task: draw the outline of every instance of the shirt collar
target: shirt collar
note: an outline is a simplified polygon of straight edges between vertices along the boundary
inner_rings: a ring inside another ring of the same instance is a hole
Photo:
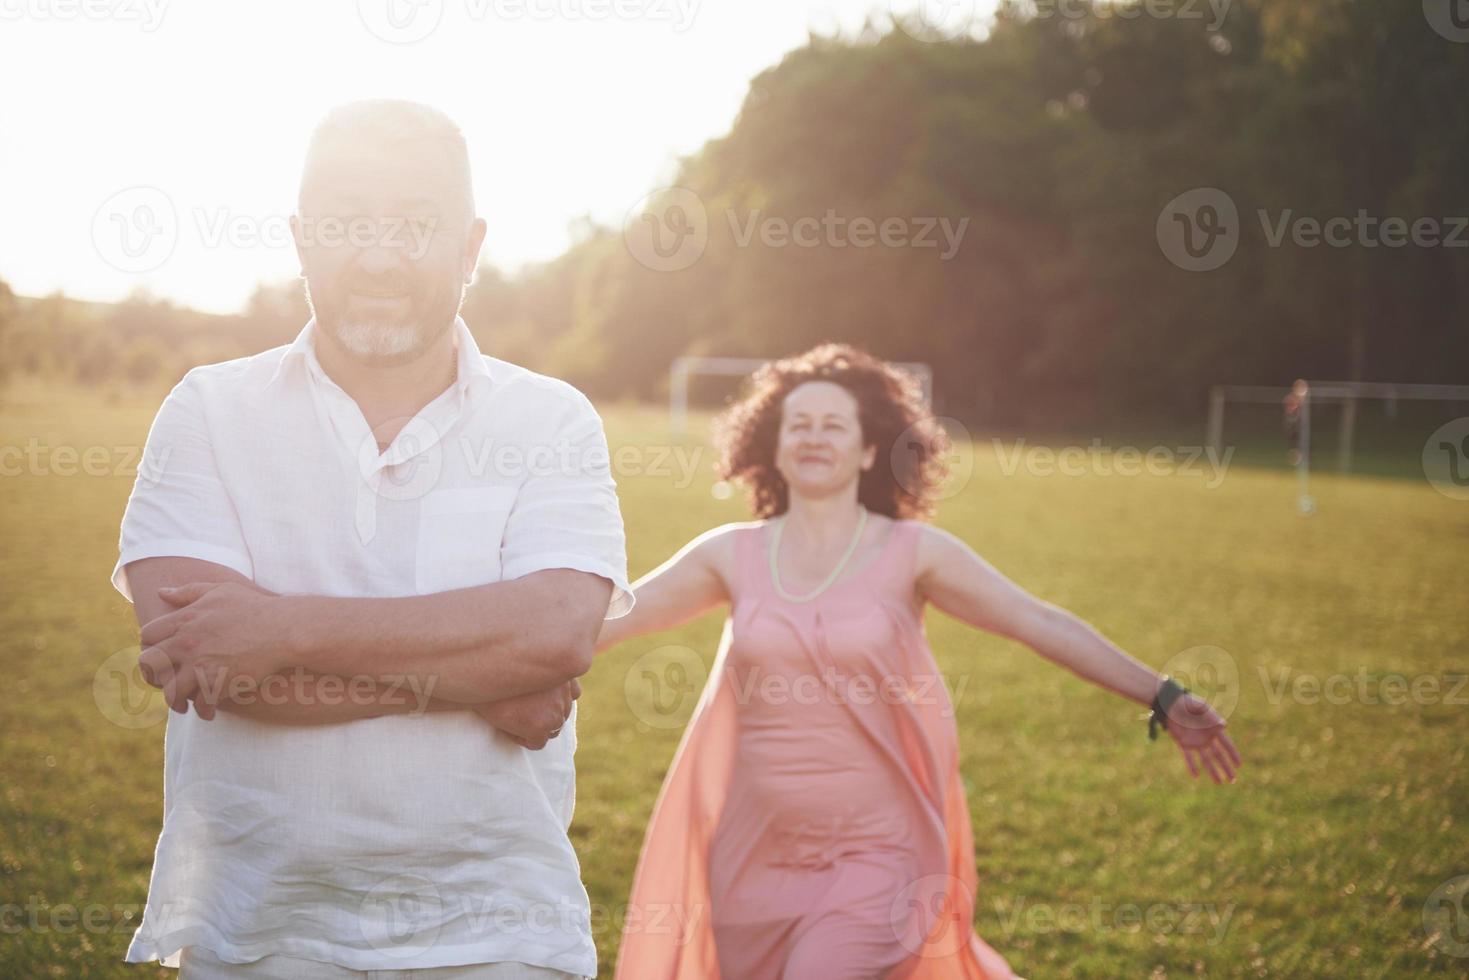
[[[476,386],[488,387],[492,381],[490,370],[472,334],[462,317],[456,316],[453,331],[455,336],[457,363],[456,386],[462,394],[469,394]],[[315,353],[316,320],[313,315],[286,350],[265,385],[268,390],[286,371],[288,364],[299,361],[318,377],[325,377]]]

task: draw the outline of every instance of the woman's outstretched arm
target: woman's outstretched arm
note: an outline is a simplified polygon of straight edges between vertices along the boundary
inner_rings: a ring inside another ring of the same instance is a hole
[[[732,534],[740,525],[731,524],[712,529],[693,539],[660,566],[634,582],[632,588],[637,600],[628,615],[603,621],[596,643],[598,653],[632,637],[675,627],[700,615],[729,598],[727,583],[733,557]]]
[[[1091,626],[1068,611],[1040,599],[1014,584],[952,533],[925,525],[918,550],[917,588],[938,609],[976,627],[1021,642],[1040,655],[1068,669],[1085,680],[1149,707],[1161,683],[1161,675],[1114,645]],[[1224,733],[1225,721],[1202,699],[1189,695],[1178,699],[1170,709],[1168,730],[1183,751],[1190,770],[1198,775],[1195,753],[1216,783],[1232,778],[1242,759],[1231,740]]]

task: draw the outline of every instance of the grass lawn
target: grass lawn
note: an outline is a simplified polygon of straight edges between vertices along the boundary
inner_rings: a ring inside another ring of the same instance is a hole
[[[1235,786],[1192,780],[1171,741],[1148,742],[1138,709],[1015,646],[929,613],[929,636],[954,696],[980,875],[978,929],[1026,977],[1372,977],[1469,973],[1469,932],[1447,930],[1454,878],[1469,875],[1469,611],[1463,561],[1469,552],[1469,502],[1446,498],[1421,478],[1315,476],[1316,516],[1297,516],[1290,472],[1235,464],[1217,481],[1201,466],[1155,475],[1045,473],[1044,460],[1014,467],[1013,446],[980,439],[962,452],[960,489],[940,506],[938,520],[1025,587],[1078,613],[1145,662],[1173,666],[1217,697],[1246,763]],[[137,641],[131,610],[107,583],[136,457],[159,399],[20,385],[0,400],[0,447],[33,447],[32,460],[0,456],[0,664],[8,691],[0,717],[0,977],[142,977],[173,972],[121,962],[143,904],[161,817],[162,725],[122,726],[101,711],[93,683],[105,660]],[[602,969],[610,976],[625,901],[649,812],[697,692],[691,685],[672,724],[650,713],[639,682],[649,664],[687,648],[709,664],[723,618],[713,614],[675,633],[646,637],[605,654],[582,683],[574,838],[593,905]],[[618,469],[633,577],[648,571],[702,529],[747,516],[742,499],[714,495],[710,450],[697,439],[671,440],[659,409],[604,407]]]

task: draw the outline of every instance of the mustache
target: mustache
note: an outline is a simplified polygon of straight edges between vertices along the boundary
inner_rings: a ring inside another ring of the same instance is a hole
[[[406,293],[416,295],[421,291],[417,282],[413,279],[401,277],[371,279],[354,279],[343,282],[341,289],[343,293],[356,292],[381,294],[396,293]]]

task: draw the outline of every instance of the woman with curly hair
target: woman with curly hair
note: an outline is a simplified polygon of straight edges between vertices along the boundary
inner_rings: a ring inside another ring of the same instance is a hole
[[[971,825],[960,772],[953,706],[927,642],[921,616],[926,603],[979,628],[1016,639],[1094,683],[1148,706],[1180,745],[1192,772],[1202,764],[1216,781],[1231,779],[1240,759],[1213,709],[1115,647],[1076,617],[1021,590],[954,536],[924,523],[945,475],[949,446],[911,376],[850,345],[828,344],[763,367],[716,424],[720,476],[746,484],[756,519],[708,530],[638,582],[632,614],[603,623],[599,651],[636,635],[672,628],[726,602],[731,608],[711,674],[661,789],[638,863],[616,970],[617,980],[856,980],[862,978],[993,980],[1015,977],[1008,963],[972,929],[977,879]]]

